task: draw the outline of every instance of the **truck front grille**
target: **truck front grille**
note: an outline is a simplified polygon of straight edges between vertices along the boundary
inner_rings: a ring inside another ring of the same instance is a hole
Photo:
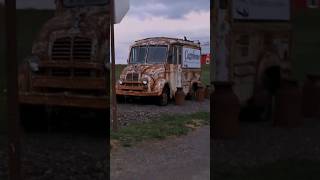
[[[138,81],[139,79],[139,74],[137,73],[128,73],[126,77],[126,81]]]
[[[81,37],[73,37],[75,38],[65,37],[67,38],[62,38],[56,39],[52,46],[51,59],[54,61],[75,61],[86,62],[91,61],[92,51],[92,42],[90,39]]]
[[[71,38],[69,37],[65,38],[62,38],[58,39],[53,43],[52,50],[52,56],[51,54],[52,60],[57,61],[67,61],[71,60],[71,53],[72,49],[71,47],[72,43],[71,42]]]
[[[91,59],[92,44],[90,40],[86,38],[83,38],[77,37],[74,39],[73,50],[73,59],[77,61],[90,61]]]

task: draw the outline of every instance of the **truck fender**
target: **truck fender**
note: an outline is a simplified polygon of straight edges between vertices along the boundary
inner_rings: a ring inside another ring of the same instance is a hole
[[[159,97],[160,96],[164,87],[166,86],[164,85],[168,85],[170,89],[171,89],[171,88],[167,80],[165,79],[158,79],[157,81],[156,79],[155,85],[153,89],[154,91],[158,92]],[[172,93],[170,91],[170,97]]]

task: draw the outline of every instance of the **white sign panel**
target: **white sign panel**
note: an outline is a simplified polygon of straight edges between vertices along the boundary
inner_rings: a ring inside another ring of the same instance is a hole
[[[233,19],[246,20],[283,20],[285,21],[290,20],[290,0],[234,0],[233,3]]]
[[[187,48],[183,48],[183,56],[182,54],[183,63],[182,61],[183,68],[201,68],[201,51],[197,49]]]

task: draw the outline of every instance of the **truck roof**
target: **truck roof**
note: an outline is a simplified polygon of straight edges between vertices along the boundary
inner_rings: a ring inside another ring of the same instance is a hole
[[[182,44],[192,46],[196,48],[200,48],[200,43],[188,40],[180,39],[176,38],[162,37],[150,37],[152,38],[147,38],[135,41],[133,45],[134,46],[154,45],[163,45],[178,44]]]

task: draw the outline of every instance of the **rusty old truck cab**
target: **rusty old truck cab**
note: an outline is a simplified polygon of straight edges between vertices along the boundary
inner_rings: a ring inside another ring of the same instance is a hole
[[[158,101],[160,105],[167,105],[170,98],[174,98],[177,90],[179,87],[187,95],[192,96],[199,86],[203,86],[200,79],[201,75],[201,62],[200,64],[201,50],[200,43],[196,43],[192,41],[186,40],[162,37],[156,37],[154,38],[149,38],[136,41],[132,46],[129,55],[128,64],[121,73],[120,78],[116,86],[116,92],[118,99],[128,96],[151,97],[158,97]]]
[[[48,20],[41,30],[33,44],[32,53],[20,67],[19,79],[20,99],[21,104],[88,108],[105,109],[109,107],[109,71],[108,67],[109,59],[109,32],[110,25],[109,0],[82,1],[60,0],[55,0],[56,8],[55,15],[52,19]]]

